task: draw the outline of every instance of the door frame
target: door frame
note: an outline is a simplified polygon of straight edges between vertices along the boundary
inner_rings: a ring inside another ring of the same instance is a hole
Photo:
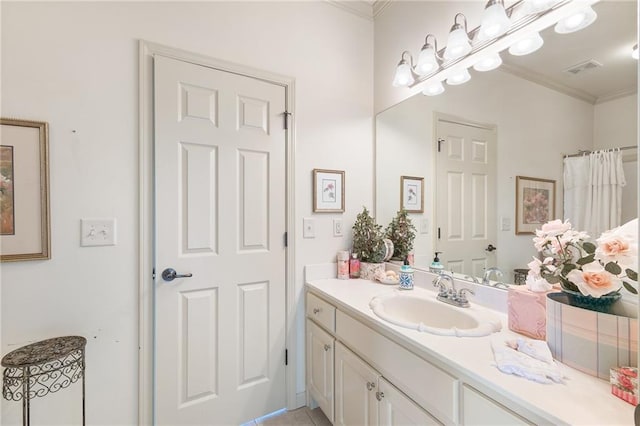
[[[297,345],[295,321],[295,252],[294,248],[295,236],[294,169],[295,151],[295,78],[281,75],[217,59],[207,56],[139,39],[138,47],[139,97],[138,113],[139,165],[138,187],[139,209],[138,261],[139,267],[138,279],[139,319],[138,341],[139,345],[138,371],[138,425],[155,425],[154,394],[154,286],[153,271],[154,248],[153,147],[154,138],[153,101],[153,57],[157,54],[186,62],[265,81],[285,88],[285,106],[290,114],[286,134],[286,223],[287,238],[285,283],[286,289],[285,325],[286,329],[285,345],[288,350],[288,364],[285,368],[287,409],[297,408],[296,395]]]

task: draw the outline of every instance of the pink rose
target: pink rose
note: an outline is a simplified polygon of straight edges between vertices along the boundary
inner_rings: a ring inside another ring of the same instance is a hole
[[[579,288],[580,292],[584,295],[589,295],[598,298],[611,292],[619,290],[622,286],[622,281],[616,276],[606,271],[602,265],[596,261],[583,266],[582,270],[574,269],[567,274],[567,278]]]
[[[629,268],[635,270],[637,267],[636,263],[638,256],[637,231],[637,226],[635,232],[631,229],[627,229],[620,227],[609,231],[604,232],[597,240],[596,259],[600,260],[605,264],[612,262],[616,262],[624,269]]]

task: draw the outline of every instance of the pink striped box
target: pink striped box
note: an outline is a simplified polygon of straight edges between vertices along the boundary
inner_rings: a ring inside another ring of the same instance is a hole
[[[612,394],[634,406],[638,404],[638,369],[633,367],[618,367],[610,369],[610,376],[611,390]]]

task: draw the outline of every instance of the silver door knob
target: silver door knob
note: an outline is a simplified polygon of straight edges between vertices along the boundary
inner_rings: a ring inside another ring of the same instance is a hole
[[[175,270],[171,268],[167,268],[162,272],[162,276],[163,280],[168,282],[172,281],[177,278],[186,278],[193,277],[191,273],[182,274],[178,274]]]

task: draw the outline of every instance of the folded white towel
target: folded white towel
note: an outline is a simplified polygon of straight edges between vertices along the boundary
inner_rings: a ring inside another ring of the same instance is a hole
[[[552,365],[554,362],[553,357],[549,348],[548,344],[544,341],[539,340],[522,338],[518,338],[516,341],[517,346],[516,349],[521,352],[534,358]]]
[[[500,339],[492,339],[491,344],[498,369],[504,373],[516,375],[522,377],[541,383],[562,383],[562,373],[558,364],[552,358],[550,362],[542,361],[508,346],[507,343]]]

